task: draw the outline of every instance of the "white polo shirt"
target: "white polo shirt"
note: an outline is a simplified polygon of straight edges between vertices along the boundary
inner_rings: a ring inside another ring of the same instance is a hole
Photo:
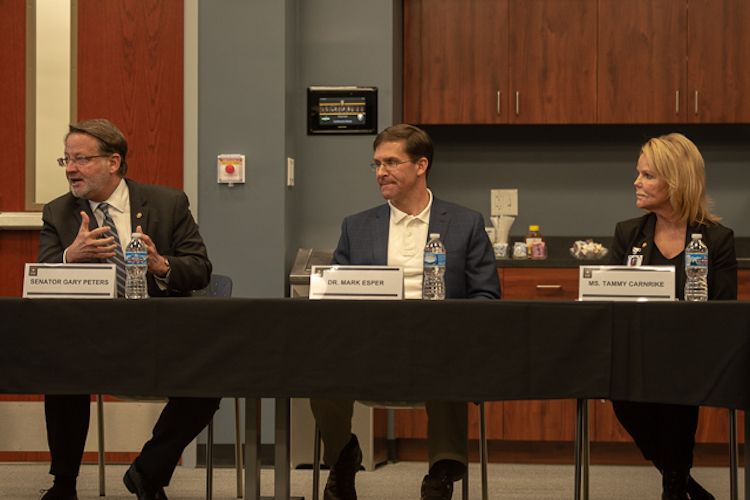
[[[415,216],[404,213],[388,201],[390,208],[390,217],[387,265],[392,266],[400,266],[404,268],[404,293],[406,299],[422,299],[423,255],[429,231],[429,221],[433,197],[431,192],[428,188],[429,201],[425,209],[419,214]]]

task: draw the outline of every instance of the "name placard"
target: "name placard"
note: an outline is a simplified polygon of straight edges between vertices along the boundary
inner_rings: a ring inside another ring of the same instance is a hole
[[[379,266],[351,266],[329,265],[327,266],[312,266],[310,281],[310,289],[309,298],[317,300],[324,299],[355,300],[403,300],[403,267]]]
[[[675,268],[670,266],[579,266],[579,300],[638,301],[675,301]]]
[[[102,263],[72,264],[27,263],[25,267],[23,293],[23,298],[71,298],[82,299],[99,298],[110,299],[116,297],[116,287],[115,264]]]

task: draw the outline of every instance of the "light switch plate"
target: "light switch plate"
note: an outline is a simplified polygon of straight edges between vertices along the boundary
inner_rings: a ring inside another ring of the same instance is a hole
[[[491,216],[498,216],[503,215],[514,216],[518,215],[518,189],[491,189]]]
[[[292,158],[287,158],[287,184],[286,182],[287,187],[293,187],[295,182],[295,160]]]
[[[222,154],[218,156],[217,165],[218,183],[224,183],[230,186],[239,183],[245,183],[245,155],[237,154]]]

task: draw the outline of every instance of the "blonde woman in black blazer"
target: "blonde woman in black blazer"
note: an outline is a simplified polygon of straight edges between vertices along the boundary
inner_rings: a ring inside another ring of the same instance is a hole
[[[634,183],[636,190],[636,205],[646,213],[643,217],[617,223],[609,264],[618,265],[673,265],[676,269],[676,297],[683,300],[686,277],[684,270],[684,249],[694,233],[700,233],[709,251],[708,276],[708,300],[735,300],[737,296],[737,267],[733,231],[717,222],[718,218],[708,211],[710,202],[705,193],[704,161],[696,146],[682,134],[671,134],[649,140],[643,147],[637,163],[638,174]],[[613,406],[618,419],[633,438],[646,459],[651,460],[662,473],[662,500],[714,500],[713,496],[699,485],[690,475],[692,464],[699,407],[669,404],[613,401]]]

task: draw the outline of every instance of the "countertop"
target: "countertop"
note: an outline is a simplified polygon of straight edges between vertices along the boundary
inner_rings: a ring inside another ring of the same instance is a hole
[[[606,248],[610,248],[613,240],[613,236],[599,237],[550,236],[545,238],[549,258],[542,260],[520,259],[508,258],[496,259],[497,268],[577,268],[582,265],[604,265],[608,263],[607,256],[600,260],[587,259],[583,260],[576,259],[569,253],[575,241],[591,239],[597,243],[602,243]],[[742,237],[735,240],[735,244],[739,269],[750,269],[750,238]],[[515,242],[522,241],[522,237],[510,237],[510,243],[509,254],[512,254],[512,247]]]

